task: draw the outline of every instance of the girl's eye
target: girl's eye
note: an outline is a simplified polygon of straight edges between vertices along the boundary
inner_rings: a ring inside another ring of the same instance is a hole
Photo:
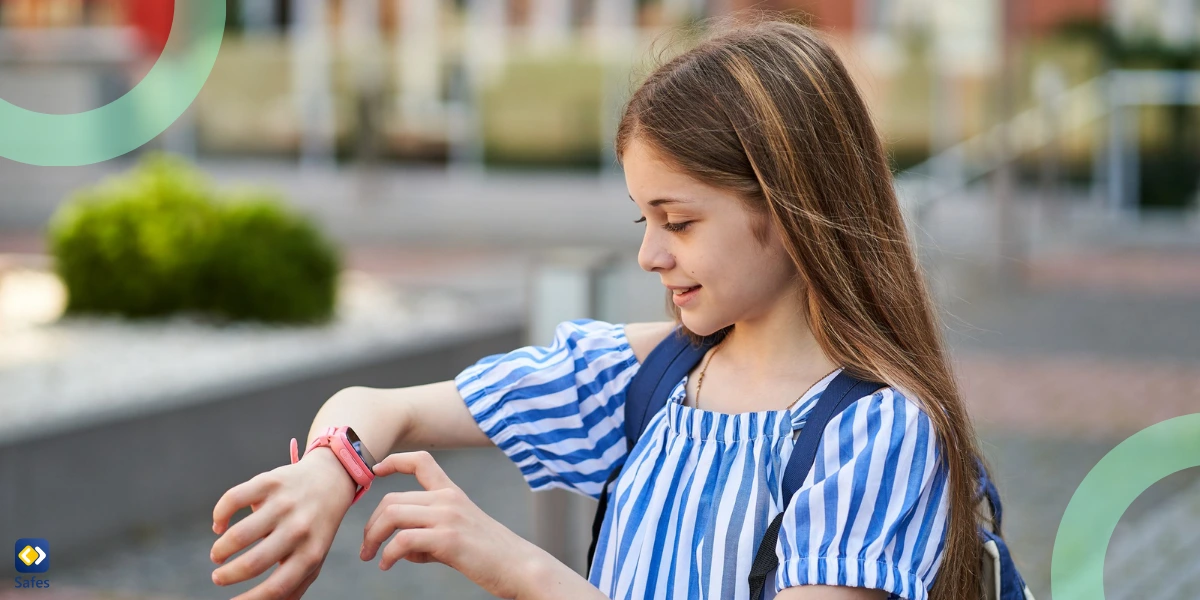
[[[690,222],[672,223],[668,222],[663,224],[663,228],[668,231],[675,232],[680,232],[684,230],[692,223]],[[634,223],[642,223],[646,222],[646,218],[644,216],[639,219],[634,221]]]

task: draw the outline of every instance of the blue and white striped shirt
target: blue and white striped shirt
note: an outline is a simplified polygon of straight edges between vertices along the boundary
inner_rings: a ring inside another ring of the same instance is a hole
[[[667,405],[652,417],[638,443],[626,452],[623,406],[627,387],[640,365],[627,341],[623,325],[582,319],[560,323],[550,347],[531,346],[481,359],[456,377],[457,387],[481,429],[516,463],[533,490],[560,487],[598,498],[611,469],[624,461],[598,542],[589,580],[610,598],[749,598],[747,579],[762,534],[784,504],[780,481],[795,442],[793,436],[837,371],[814,385],[791,410],[726,414],[684,406],[686,377],[677,384]],[[858,400],[826,426],[812,470],[785,513],[776,549],[779,565],[774,590],[805,584],[844,585],[888,590],[893,598],[925,600],[942,556],[948,510],[946,474],[929,419],[919,406],[890,387]]]

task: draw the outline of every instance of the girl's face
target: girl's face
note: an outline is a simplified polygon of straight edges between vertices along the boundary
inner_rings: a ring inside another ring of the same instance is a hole
[[[696,334],[708,335],[734,323],[754,321],[766,322],[771,313],[782,310],[795,312],[796,287],[795,268],[772,227],[767,247],[760,245],[753,235],[754,217],[734,193],[708,185],[684,173],[634,136],[627,146],[622,158],[628,191],[644,217],[646,227],[638,258],[641,267],[660,276],[663,285],[674,290],[696,288],[688,293],[673,296],[673,301],[680,307],[683,324]]]

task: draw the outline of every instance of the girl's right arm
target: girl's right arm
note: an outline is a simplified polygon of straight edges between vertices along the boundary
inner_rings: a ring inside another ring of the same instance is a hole
[[[316,578],[338,528],[350,504],[356,486],[329,448],[316,448],[294,465],[283,465],[228,490],[214,508],[214,532],[221,536],[213,545],[211,559],[220,566],[214,573],[214,582],[224,586],[258,576],[277,563],[281,565],[267,579],[237,600],[299,598]],[[375,457],[384,457],[395,452],[492,445],[468,409],[453,380],[402,388],[382,389],[357,386],[342,390],[326,401],[314,419],[304,445],[329,426],[350,425]],[[630,347],[639,363],[673,329],[673,322],[626,324],[625,331]],[[232,516],[246,506],[255,511],[230,527]],[[261,539],[259,543],[226,564],[226,560]]]
[[[258,577],[277,562],[281,565],[265,580],[238,600],[299,598],[317,576],[337,530],[350,505],[356,485],[330,450],[322,447],[305,454],[299,462],[278,467],[228,490],[215,505],[213,531],[220,535],[211,549],[211,559],[220,566],[213,574],[214,584],[227,585]],[[401,450],[491,445],[470,414],[452,380],[432,384],[392,389],[349,387],[333,395],[318,410],[302,448],[329,426],[350,425],[373,456],[382,458]],[[234,514],[248,506],[254,512],[230,526]],[[227,563],[228,558],[261,539],[260,543]]]
[[[492,444],[469,411],[453,380],[423,385],[390,389],[354,387],[343,390],[328,400],[317,414],[309,433],[310,439],[328,426],[351,425],[375,457],[382,457],[395,452],[470,447],[484,447]],[[625,324],[625,334],[631,349],[639,362],[643,362],[648,354],[676,326],[671,322]]]
[[[310,440],[329,426],[350,425],[373,455],[380,459],[394,452],[485,446],[492,444],[470,413],[452,380],[422,385],[387,389],[356,386],[342,390],[329,399],[316,414],[309,432]]]

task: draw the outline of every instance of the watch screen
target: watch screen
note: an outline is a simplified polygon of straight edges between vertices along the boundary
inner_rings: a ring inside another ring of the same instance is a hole
[[[368,468],[373,469],[376,463],[376,461],[359,438],[352,428],[347,427],[346,434],[349,442],[351,446],[363,461]]]

